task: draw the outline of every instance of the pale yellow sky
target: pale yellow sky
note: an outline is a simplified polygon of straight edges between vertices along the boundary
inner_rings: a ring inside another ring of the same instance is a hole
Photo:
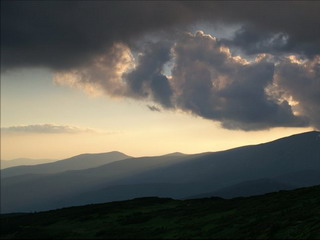
[[[112,151],[117,150],[132,156],[159,155],[177,151],[185,153],[194,153],[210,151],[218,151],[244,145],[253,144],[270,141],[285,136],[309,130],[304,128],[278,128],[267,131],[249,132],[225,130],[220,128],[216,123],[196,117],[189,116],[183,113],[158,113],[150,112],[155,115],[148,118],[148,119],[141,117],[140,124],[130,127],[127,124],[123,129],[108,133],[95,132],[67,134],[63,133],[53,134],[46,134],[42,133],[34,134],[29,133],[17,134],[2,134],[1,149],[1,159],[12,159],[21,157],[36,158],[46,158],[61,159],[83,153],[95,153]],[[138,122],[138,117],[134,116],[134,122]]]
[[[89,128],[97,130],[93,132],[65,133],[37,133],[29,132],[15,133],[1,132],[1,158],[6,160],[23,157],[32,158],[44,158],[61,159],[83,153],[97,153],[117,150],[132,156],[158,155],[172,152],[195,153],[210,151],[217,151],[250,144],[265,142],[293,134],[313,130],[309,128],[275,128],[270,130],[246,132],[222,129],[217,122],[196,117],[187,113],[176,111],[167,111],[157,112],[151,111],[146,107],[147,103],[130,100],[117,100],[104,97],[91,97],[78,90],[57,86],[52,83],[52,73],[46,70],[25,70],[19,72],[3,74],[1,78],[1,128],[12,127],[10,126],[49,124],[74,126],[83,129]]]

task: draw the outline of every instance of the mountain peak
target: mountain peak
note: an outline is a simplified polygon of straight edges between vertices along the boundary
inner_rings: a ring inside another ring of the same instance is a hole
[[[185,156],[186,154],[179,152],[172,152],[174,153],[165,154],[165,156]]]
[[[84,153],[71,157],[71,158],[83,156],[92,156],[96,155],[94,156],[101,155],[99,156],[106,155],[120,155],[128,157],[131,157],[121,152],[117,151],[109,151],[111,152],[95,153]]]

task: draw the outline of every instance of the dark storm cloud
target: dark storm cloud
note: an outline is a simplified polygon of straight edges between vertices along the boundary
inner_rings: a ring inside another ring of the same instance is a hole
[[[258,55],[256,60],[250,62],[239,56],[233,56],[229,48],[224,46],[216,38],[201,31],[194,34],[186,33],[176,37],[175,42],[162,41],[146,44],[137,57],[136,64],[133,68],[132,57],[128,48],[123,45],[114,46],[114,50],[95,61],[92,65],[61,75],[62,82],[71,80],[72,84],[83,86],[84,88],[94,86],[104,90],[107,94],[122,97],[129,97],[142,100],[151,100],[165,108],[179,109],[208,119],[221,122],[222,127],[230,129],[253,130],[265,129],[275,127],[290,127],[319,126],[319,108],[318,104],[320,88],[319,83],[319,57],[308,60],[306,64],[294,63],[296,57],[278,57],[275,63],[272,55]],[[169,77],[163,73],[164,67],[169,61],[173,65]],[[299,102],[298,107],[288,104],[293,101]],[[157,109],[148,107],[151,111]],[[300,113],[295,115],[294,111]]]
[[[206,1],[201,7],[207,4],[205,14],[211,11],[215,20],[232,23],[242,23],[243,27],[237,37],[245,37],[250,43],[255,44],[262,45],[261,52],[263,48],[269,50],[273,49],[284,52],[288,51],[302,53],[308,56],[313,56],[320,53],[319,47],[320,43],[320,18],[318,17],[320,9],[320,1],[266,1],[236,1],[230,2],[226,1],[222,1],[215,4]],[[245,51],[251,47],[247,42],[235,39],[235,43]],[[261,39],[261,35],[269,39],[272,46],[268,46],[265,40]],[[282,36],[288,37],[286,44],[282,45]],[[259,40],[259,42],[253,42],[252,39]]]
[[[208,119],[217,120],[221,122],[223,127],[231,129],[254,130],[282,126],[306,126],[306,120],[293,115],[290,105],[285,101],[279,103],[269,97],[265,91],[266,87],[273,82],[275,64],[263,60],[255,63],[244,63],[241,59],[232,57],[228,52],[223,50],[216,39],[201,32],[194,35],[188,34],[176,44],[174,50],[176,58],[176,64],[173,70],[173,81],[178,89],[176,98],[178,107]]]
[[[292,97],[297,103],[295,107],[302,115],[308,116],[310,120],[312,125],[318,129],[320,129],[320,56],[318,56],[313,59],[307,61],[303,64],[293,62],[288,59],[286,61],[282,61],[277,68],[277,85],[283,96]]]
[[[240,48],[247,55],[263,53],[269,53],[273,54],[275,53],[286,52],[290,50],[289,47],[290,46],[289,42],[290,40],[287,34],[281,32],[277,33],[267,32],[262,31],[262,33],[259,29],[255,29],[252,27],[247,26],[243,26],[238,30],[237,30],[232,40],[226,39],[221,39],[221,43],[226,45],[232,47]]]
[[[127,97],[142,100],[151,100],[163,108],[179,109],[209,119],[220,122],[223,127],[231,129],[254,130],[278,127],[320,126],[319,111],[319,84],[320,20],[319,16],[320,2],[288,1],[261,2],[257,1],[147,1],[18,1],[1,1],[1,65],[3,70],[19,67],[47,67],[55,70],[55,82],[82,88],[89,92],[102,92],[115,97]],[[195,23],[202,23],[227,26],[238,23],[241,27],[231,39],[217,39],[200,31],[195,34],[184,34]],[[230,48],[258,58],[249,62],[239,56],[235,57],[230,52]],[[298,55],[305,58],[306,64],[295,63],[288,55]],[[172,71],[165,70],[168,63],[172,65]]]
[[[102,1],[1,1],[1,41],[3,58],[2,63],[4,67],[27,66],[43,66],[55,69],[68,69],[85,65],[93,58],[112,47],[115,42],[128,42],[135,37],[147,32],[156,30],[170,26],[180,21],[180,18],[187,19],[188,17],[181,16],[176,14],[176,9],[183,4],[177,3],[146,2]]]
[[[300,50],[308,52],[319,51],[320,39],[319,29],[320,21],[318,15],[320,8],[320,2],[309,2],[278,1],[268,2],[242,1],[224,2],[220,1],[212,2],[195,2],[189,1],[185,2],[179,1],[175,2],[145,1],[48,1],[1,1],[1,41],[2,67],[7,68],[21,66],[42,66],[60,70],[83,66],[96,56],[110,48],[116,42],[122,42],[129,43],[133,40],[149,32],[173,30],[177,27],[181,28],[199,21],[233,23],[240,23],[259,29],[259,33],[282,33],[287,35],[294,46],[302,46]]]
[[[101,53],[91,60],[85,65],[77,68],[73,68],[69,70],[59,71],[55,74],[54,81],[59,84],[81,88],[92,94],[96,94],[105,93],[109,95],[117,97],[118,96],[130,95],[129,91],[127,91],[125,81],[122,80],[122,74],[124,73],[133,67],[133,57],[129,48],[122,44],[115,44],[107,50]]]
[[[135,96],[139,98],[144,97],[146,98],[150,96],[157,102],[159,102],[162,106],[167,108],[172,106],[171,99],[172,91],[168,80],[166,76],[162,73],[164,64],[170,60],[170,51],[171,45],[166,42],[159,42],[157,43],[152,43],[146,44],[142,54],[139,57],[138,62],[138,66],[132,71],[124,77],[128,85],[128,94]]]
[[[313,57],[316,55],[320,54],[320,48],[318,47],[320,43],[316,36],[312,39],[306,39],[301,42],[294,35],[290,35],[285,32],[269,32],[259,28],[251,26],[242,26],[235,34],[232,39],[222,39],[220,42],[228,46],[238,48],[248,55],[255,54],[265,53],[276,54],[299,54],[303,55],[307,57]]]

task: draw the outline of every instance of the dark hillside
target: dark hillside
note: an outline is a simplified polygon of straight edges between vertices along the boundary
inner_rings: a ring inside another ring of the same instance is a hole
[[[175,200],[168,198],[149,197],[125,201],[74,207],[44,212],[27,214],[11,214],[1,215],[1,239],[8,239],[89,239],[126,239],[130,238],[159,239],[170,239],[177,238],[188,239],[192,238],[219,239],[305,239],[320,239],[320,186],[316,186],[289,191],[282,191],[259,196],[226,200],[219,198],[209,198],[190,200]]]

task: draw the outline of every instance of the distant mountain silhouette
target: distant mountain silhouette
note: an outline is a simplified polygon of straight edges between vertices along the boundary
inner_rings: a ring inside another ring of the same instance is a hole
[[[30,166],[18,166],[5,169],[1,171],[1,177],[9,177],[26,174],[49,174],[61,172],[71,170],[77,170],[91,168],[99,166],[115,161],[122,160],[127,158],[131,158],[131,157],[122,153],[115,151],[111,152],[94,154],[83,154],[75,156],[70,158],[48,163],[41,164]]]
[[[320,170],[320,143],[319,132],[313,131],[279,139],[268,143],[237,148],[225,151],[190,155],[172,154],[156,157],[131,158],[117,161],[93,168],[80,170],[67,171],[49,175],[45,174],[23,175],[3,178],[1,184],[1,210],[5,212],[28,211],[36,211],[88,203],[121,200],[143,196],[155,196],[181,198],[199,195],[205,193],[210,193],[223,195],[228,193],[230,197],[252,195],[285,189],[320,184],[319,174]]]
[[[46,163],[57,161],[58,160],[50,159],[39,159],[21,158],[16,158],[18,159],[6,160],[1,160],[1,169],[3,169],[11,167],[19,166],[30,165],[34,165]]]
[[[173,164],[188,158],[185,156],[173,156],[163,155],[165,156],[153,157],[131,158],[110,163],[99,167],[82,170],[71,171],[67,171],[55,174],[45,175],[47,174],[29,174],[3,178],[1,182],[1,208],[2,212],[14,211],[42,210],[64,206],[74,205],[71,201],[64,205],[65,200],[72,196],[86,192],[100,189],[108,186],[112,186],[112,183],[127,177],[139,174],[145,171],[150,171],[153,169]]]

